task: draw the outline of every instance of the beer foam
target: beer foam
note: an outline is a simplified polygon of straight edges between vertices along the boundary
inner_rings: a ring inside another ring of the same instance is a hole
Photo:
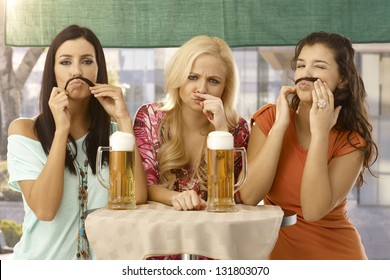
[[[234,149],[234,139],[232,134],[228,132],[222,131],[213,131],[208,134],[207,141],[207,146],[209,149],[216,150],[227,150]]]
[[[112,151],[132,151],[134,150],[135,138],[133,134],[125,132],[120,131],[116,131],[111,135],[109,140],[110,146]]]

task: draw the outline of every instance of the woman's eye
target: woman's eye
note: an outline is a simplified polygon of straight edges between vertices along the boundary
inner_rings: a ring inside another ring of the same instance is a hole
[[[298,67],[296,68],[303,68],[305,66],[300,64],[296,66]]]
[[[70,65],[71,63],[71,62],[67,60],[62,60],[64,61],[60,61],[59,64],[64,65]]]
[[[93,61],[89,59],[85,59],[87,60],[83,60],[82,63],[85,64],[89,65],[93,63],[95,61]]]
[[[187,78],[190,80],[197,80],[197,77],[195,75],[191,75]]]
[[[215,84],[219,84],[219,81],[215,79],[210,79],[210,81],[209,79],[210,83]]]

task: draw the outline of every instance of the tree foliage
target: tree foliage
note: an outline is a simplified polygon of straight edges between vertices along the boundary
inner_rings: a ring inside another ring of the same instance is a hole
[[[22,93],[24,85],[37,61],[44,50],[44,48],[30,48],[26,51],[25,56],[16,70],[13,69],[13,49],[5,45],[4,37],[4,24],[5,12],[4,1],[0,0],[0,61],[0,160],[5,159],[6,157],[7,143],[7,133],[8,127],[12,120],[13,120],[21,116],[21,109]]]

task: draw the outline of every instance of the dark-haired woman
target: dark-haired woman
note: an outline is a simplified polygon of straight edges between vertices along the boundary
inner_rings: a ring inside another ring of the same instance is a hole
[[[43,75],[40,99],[40,114],[34,119],[21,118],[13,121],[9,127],[8,150],[9,188],[22,192],[24,201],[25,215],[23,226],[23,234],[19,243],[15,246],[12,258],[17,259],[90,259],[94,257],[85,234],[85,210],[102,207],[107,203],[108,194],[97,181],[95,168],[96,156],[98,146],[109,146],[111,118],[115,120],[120,130],[133,133],[132,123],[122,95],[121,89],[107,84],[108,80],[104,52],[98,39],[90,29],[73,25],[66,28],[57,35],[51,44],[47,54]],[[137,152],[138,179],[136,189],[137,203],[146,202],[147,193],[142,164]]]
[[[264,204],[273,204],[295,211],[298,217],[296,225],[281,229],[276,245],[270,256],[271,259],[367,259],[366,254],[358,232],[347,216],[346,197],[353,187],[363,185],[363,172],[370,167],[377,157],[377,147],[372,138],[372,127],[368,119],[365,88],[354,61],[355,52],[349,39],[337,34],[318,32],[309,35],[297,44],[293,64],[295,86],[282,86],[276,105],[264,105],[253,115],[251,135],[248,146],[248,178],[240,192],[242,201],[246,204],[255,205],[264,199]]]

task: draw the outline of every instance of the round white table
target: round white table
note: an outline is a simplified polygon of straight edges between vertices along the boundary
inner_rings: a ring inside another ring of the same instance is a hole
[[[215,259],[266,259],[273,248],[277,239],[284,215],[283,211],[279,206],[263,205],[253,206],[237,205],[238,211],[233,213],[214,213],[203,211],[177,211],[165,205],[153,202],[137,206],[136,210],[110,210],[103,208],[90,212],[86,219],[86,231],[91,247],[95,254],[97,259],[112,260],[136,259],[140,260],[152,256],[181,254],[185,258],[195,259],[199,255]]]

